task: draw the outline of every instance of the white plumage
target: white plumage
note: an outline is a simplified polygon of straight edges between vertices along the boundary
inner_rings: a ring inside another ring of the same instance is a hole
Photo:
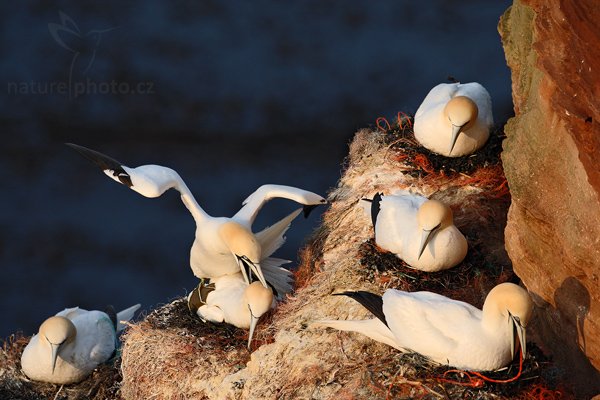
[[[477,82],[463,84],[455,83],[436,85],[427,95],[415,114],[414,123],[414,131],[415,137],[420,144],[433,152],[450,157],[464,156],[474,152],[483,146],[489,137],[489,130],[493,124],[492,105],[490,96],[486,89]]]
[[[67,144],[85,157],[100,166],[104,173],[112,179],[127,186],[146,197],[158,197],[171,187],[180,192],[182,201],[191,213],[196,223],[196,232],[190,255],[190,263],[193,273],[200,278],[215,278],[225,275],[234,274],[241,271],[247,283],[251,280],[248,275],[251,270],[266,288],[267,282],[271,283],[279,296],[291,291],[291,272],[279,266],[290,261],[270,257],[285,241],[284,235],[293,219],[299,214],[300,210],[296,211],[269,227],[255,234],[251,229],[257,214],[264,204],[272,198],[286,198],[302,204],[306,215],[317,205],[326,204],[326,200],[317,194],[301,189],[289,186],[268,184],[260,187],[245,200],[241,209],[231,218],[210,216],[199,206],[191,192],[177,172],[167,167],[155,165],[145,165],[134,168],[130,168],[105,155],[78,145]]]
[[[66,309],[49,318],[40,326],[39,333],[33,336],[23,352],[21,359],[21,364],[23,371],[30,379],[59,384],[66,384],[78,382],[84,379],[100,364],[108,360],[115,351],[116,341],[116,333],[125,327],[120,321],[129,321],[140,306],[139,304],[117,313],[117,326],[115,326],[107,313],[95,310],[89,311],[77,308]]]
[[[425,197],[405,191],[399,191],[392,195],[383,195],[377,194],[371,202],[370,211],[374,227],[376,244],[382,248],[394,253],[412,268],[429,272],[444,270],[455,266],[463,260],[467,252],[468,247],[466,239],[454,224],[452,212],[449,207],[438,201],[429,200]]]
[[[271,288],[266,288],[258,282],[247,283],[240,272],[211,279],[210,284],[214,285],[214,289],[208,293],[205,300],[201,299],[200,287],[188,295],[188,302],[190,309],[194,312],[203,320],[218,323],[227,323],[243,329],[249,329],[248,348],[250,345],[256,325],[261,316],[276,305]],[[197,297],[192,301],[193,296]]]
[[[509,364],[516,353],[515,338],[516,332],[524,357],[526,353],[526,335],[525,328],[530,319],[532,311],[532,301],[527,291],[516,285],[509,283],[503,283],[492,289],[486,298],[482,311],[469,304],[429,292],[417,292],[411,293],[388,288],[382,297],[366,292],[348,292],[342,293],[355,299],[376,315],[378,319],[357,321],[349,320],[330,320],[318,321],[314,325],[348,331],[358,332],[402,351],[419,353],[438,363],[468,370],[495,370]]]

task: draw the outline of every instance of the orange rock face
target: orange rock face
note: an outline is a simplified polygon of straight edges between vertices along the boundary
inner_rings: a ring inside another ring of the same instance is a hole
[[[600,160],[600,22],[600,7],[596,0],[517,0],[502,18],[499,27],[508,64],[512,72],[513,101],[516,115],[507,125],[502,159],[512,198],[505,235],[507,250],[516,272],[536,299],[537,315],[534,331],[536,339],[563,367],[565,372],[582,396],[600,393]]]

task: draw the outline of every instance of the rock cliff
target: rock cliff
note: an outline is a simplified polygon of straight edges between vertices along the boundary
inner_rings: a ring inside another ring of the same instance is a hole
[[[515,271],[534,295],[538,307],[537,338],[562,366],[583,397],[600,392],[600,212],[600,169],[598,165],[600,153],[600,49],[600,9],[596,1],[530,0],[517,0],[502,18],[499,25],[507,61],[512,73],[512,88],[515,116],[505,127],[506,137],[502,158],[512,197],[506,232],[506,247]]]

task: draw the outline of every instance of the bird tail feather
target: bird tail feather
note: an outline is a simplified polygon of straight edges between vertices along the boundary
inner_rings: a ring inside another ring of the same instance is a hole
[[[140,304],[135,304],[137,305],[132,306],[117,313],[117,332],[119,332],[125,329],[126,325],[121,322],[126,322],[130,321],[133,317],[135,313],[141,306]]]
[[[278,298],[283,298],[284,295],[292,291],[293,275],[291,271],[290,271],[280,266],[291,262],[291,261],[278,258],[269,257],[261,261],[261,269],[266,281],[274,287]]]

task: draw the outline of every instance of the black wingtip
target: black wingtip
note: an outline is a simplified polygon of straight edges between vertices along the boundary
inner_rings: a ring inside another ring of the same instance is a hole
[[[109,305],[105,307],[105,312],[109,317],[112,323],[115,330],[116,331],[118,326],[117,315],[116,311],[112,305]]]
[[[383,194],[381,193],[376,193],[373,198],[371,202],[371,216],[373,228],[375,229],[376,225],[377,218],[380,211],[380,205],[382,198]]]
[[[333,295],[342,295],[347,296],[353,299],[359,303],[373,314],[379,319],[387,326],[386,318],[383,312],[383,301],[382,297],[373,293],[365,291],[345,291],[347,292],[337,293]]]
[[[304,205],[303,208],[303,212],[304,218],[308,218],[308,217],[314,208],[315,209],[318,205]]]
[[[113,176],[117,177],[121,183],[129,187],[133,186],[131,178],[123,168],[123,164],[116,160],[106,155],[91,149],[71,143],[64,143],[76,151],[85,158],[97,165],[104,171],[108,170],[112,171]]]
[[[191,313],[196,314],[197,310],[203,305],[198,288],[196,288],[198,287],[194,288],[190,295],[189,294],[187,305],[188,303],[188,309],[189,309]]]

